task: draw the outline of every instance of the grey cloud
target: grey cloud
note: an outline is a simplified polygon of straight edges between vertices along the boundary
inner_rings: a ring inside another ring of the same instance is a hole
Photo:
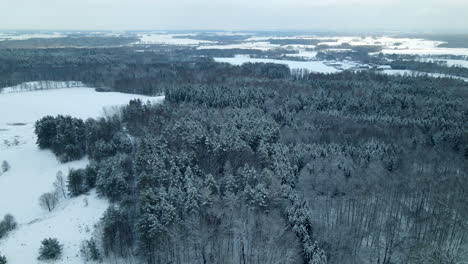
[[[0,28],[7,29],[234,29],[238,30],[247,29],[271,30],[275,29],[368,30],[374,29],[401,30],[422,30],[426,31],[437,30],[468,31],[468,1],[460,0],[353,0],[205,0],[39,0],[0,0]]]

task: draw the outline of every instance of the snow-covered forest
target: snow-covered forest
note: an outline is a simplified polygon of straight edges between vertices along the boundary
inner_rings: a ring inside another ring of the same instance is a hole
[[[207,263],[387,264],[400,263],[458,264],[468,261],[468,177],[467,173],[468,139],[467,68],[440,62],[444,60],[467,58],[449,54],[431,58],[401,54],[387,54],[370,39],[362,38],[360,46],[350,47],[339,38],[317,40],[264,37],[273,45],[336,45],[348,49],[339,51],[323,47],[313,55],[309,69],[289,68],[307,60],[289,55],[286,63],[275,63],[288,54],[302,54],[282,47],[275,49],[221,49],[214,46],[216,41],[233,45],[240,38],[258,44],[251,35],[171,35],[170,40],[182,38],[188,45],[154,44],[147,33],[144,43],[133,46],[114,46],[98,48],[0,49],[0,263],[130,263],[134,264]],[[398,75],[384,74],[385,69],[427,73]],[[238,58],[253,60],[237,63]]]

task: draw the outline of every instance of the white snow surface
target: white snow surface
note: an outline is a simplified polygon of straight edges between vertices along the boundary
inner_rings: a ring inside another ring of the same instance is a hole
[[[108,202],[98,197],[93,190],[89,195],[76,197],[63,201],[61,205],[53,211],[36,220],[29,223],[21,224],[16,230],[12,232],[0,246],[2,253],[6,255],[9,264],[19,264],[28,263],[32,264],[45,262],[37,260],[38,252],[42,239],[50,237],[58,239],[63,246],[62,257],[53,263],[77,264],[86,263],[79,254],[80,248],[82,241],[91,238],[94,227],[108,206]]]
[[[435,58],[437,59],[428,58],[430,59],[423,59],[420,61],[427,62],[443,62],[447,64],[447,66],[454,66],[468,68],[468,60],[447,59],[441,59]]]
[[[468,56],[468,48],[449,48],[437,47],[446,42],[429,40],[418,38],[403,38],[387,36],[364,36],[360,37],[352,36],[338,36],[322,37],[310,35],[304,35],[306,36],[282,37],[260,37],[256,36],[248,39],[245,41],[254,42],[264,42],[270,39],[309,39],[322,40],[324,41],[317,44],[319,45],[338,46],[344,44],[349,44],[353,46],[374,45],[382,46],[383,48],[382,53],[391,54],[431,55],[453,55]],[[309,47],[314,48],[311,44]]]
[[[449,55],[464,56],[468,56],[468,49],[466,48],[440,48],[436,47],[436,48],[414,49],[384,49],[383,48],[382,53],[387,54],[395,54],[416,55]]]
[[[138,98],[145,101],[150,100],[156,102],[162,101],[163,97],[151,97],[111,92],[103,93],[97,92],[92,88],[67,88],[61,89],[42,90],[0,94],[0,162],[6,159],[12,168],[0,176],[0,218],[9,213],[13,215],[19,224],[18,228],[0,241],[0,252],[7,257],[9,264],[31,264],[38,263],[37,258],[40,241],[47,237],[56,237],[64,246],[62,260],[56,263],[84,263],[78,255],[79,247],[82,241],[89,238],[95,225],[108,205],[107,201],[98,197],[95,193],[74,198],[62,200],[58,207],[50,213],[40,208],[37,200],[40,195],[53,189],[52,185],[57,173],[60,169],[66,177],[70,168],[84,168],[89,161],[85,158],[81,160],[61,164],[50,150],[39,150],[36,145],[36,138],[34,132],[34,122],[46,115],[70,115],[81,118],[97,117],[103,114],[103,106],[108,109],[112,106],[127,104],[130,99]],[[88,207],[84,202],[85,197],[88,201]]]
[[[446,62],[448,66],[457,66],[461,67],[468,68],[468,60],[462,60],[448,59],[444,59],[446,60],[442,60]]]
[[[248,62],[255,63],[270,63],[283,64],[288,66],[291,70],[298,69],[305,69],[312,72],[329,73],[333,73],[341,71],[331,66],[327,66],[323,61],[302,61],[282,60],[272,59],[256,58],[252,58],[247,55],[237,55],[232,58],[214,58],[215,61],[220,62],[228,63],[234,65],[241,65]]]
[[[298,53],[296,54],[285,54],[285,56],[290,57],[297,57],[307,59],[314,59],[316,56],[318,52],[316,51],[310,51],[300,47],[295,46],[297,47],[291,47],[294,49],[298,50]]]
[[[59,33],[54,32],[56,33],[47,33],[27,34],[7,33],[0,33],[0,41],[7,40],[24,40],[36,38],[55,38],[66,37],[66,35]]]
[[[468,82],[468,78],[450,75],[439,73],[431,73],[423,72],[408,70],[398,70],[390,69],[386,69],[378,72],[381,73],[389,75],[401,75],[420,76],[427,76],[435,78],[451,78],[461,80]]]
[[[267,50],[276,49],[281,47],[280,45],[272,44],[268,42],[265,42],[262,41],[258,42],[245,42],[237,44],[216,45],[202,45],[196,48],[199,49],[253,49],[266,51]]]
[[[136,44],[156,44],[179,45],[198,45],[204,43],[216,43],[212,41],[203,40],[199,40],[187,38],[178,38],[181,37],[188,36],[192,36],[195,34],[175,34],[155,33],[145,33],[141,34],[137,34],[141,41]]]

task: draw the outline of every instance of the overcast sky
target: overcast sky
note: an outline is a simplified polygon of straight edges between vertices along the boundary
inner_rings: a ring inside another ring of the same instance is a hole
[[[362,30],[382,30],[423,31],[430,32],[448,30],[468,33],[468,0],[0,0],[0,29],[76,29],[83,30],[106,29],[117,30],[140,29],[213,29],[236,30]]]

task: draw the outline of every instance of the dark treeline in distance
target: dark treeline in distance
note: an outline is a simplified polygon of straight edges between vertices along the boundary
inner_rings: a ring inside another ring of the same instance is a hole
[[[292,53],[296,51],[282,49],[267,51],[239,49],[227,50],[185,48],[176,46],[154,45],[143,46],[135,48],[130,47],[112,48],[88,48],[84,49],[74,48],[39,49],[0,49],[0,88],[17,85],[25,82],[41,80],[62,81],[81,81],[90,86],[98,88],[102,91],[111,90],[123,92],[151,95],[160,94],[167,88],[186,84],[200,83],[210,85],[228,83],[228,79],[237,78],[241,79],[249,76],[253,78],[291,78],[285,66],[271,64],[267,66],[258,65],[254,68],[248,65],[240,66],[231,66],[214,62],[212,57],[232,57],[237,54],[247,54],[253,57],[265,57],[281,59],[288,53]],[[353,51],[328,52],[319,52],[317,58],[325,60],[351,60],[363,63],[377,65],[387,65],[395,69],[434,73],[439,73],[468,78],[468,69],[460,67],[449,67],[436,61],[432,62],[417,61],[418,57],[402,55],[368,55],[375,50],[374,46],[353,46]]]
[[[226,79],[245,77],[258,77],[285,78],[289,76],[289,69],[283,65],[272,64],[252,66],[248,65],[233,67],[226,64],[215,63],[212,58],[201,56],[200,51],[193,51],[180,48],[163,46],[146,52],[136,52],[131,48],[81,49],[36,49],[16,50],[0,49],[0,87],[7,87],[30,81],[42,80],[63,81],[81,81],[90,86],[95,87],[102,91],[110,90],[122,92],[150,95],[160,94],[169,87],[193,83],[214,84],[223,83]],[[213,51],[206,51],[208,55]]]
[[[113,47],[131,44],[139,41],[138,37],[126,37],[122,36],[118,37],[109,37],[101,36],[97,37],[85,36],[81,36],[78,34],[74,34],[68,37],[46,38],[34,38],[22,40],[4,40],[0,41],[0,49],[25,49],[48,48],[81,47],[81,48],[100,47]]]
[[[285,66],[270,64],[247,64],[241,67],[215,63],[209,58],[177,56],[177,50],[168,51],[166,55],[154,53],[139,54],[123,49],[108,49],[103,54],[74,50],[83,53],[78,62],[90,60],[90,63],[62,63],[55,67],[44,62],[42,75],[49,73],[52,79],[69,78],[123,92],[150,94],[165,93],[165,103],[153,104],[135,100],[113,115],[105,118],[82,120],[69,117],[45,117],[36,124],[39,147],[52,149],[63,160],[72,160],[87,155],[92,161],[86,169],[73,171],[67,184],[71,195],[78,195],[94,188],[114,204],[105,213],[97,229],[98,249],[107,260],[123,257],[150,264],[161,263],[379,263],[456,263],[467,259],[468,211],[468,181],[466,166],[468,155],[466,83],[446,78],[387,76],[370,72],[292,75]],[[26,71],[26,65],[37,60],[25,60],[18,67],[19,75],[5,74],[5,66],[1,72],[9,79],[33,78],[33,71]],[[24,54],[68,61],[76,58],[57,56],[58,52],[32,54],[29,50]]]

